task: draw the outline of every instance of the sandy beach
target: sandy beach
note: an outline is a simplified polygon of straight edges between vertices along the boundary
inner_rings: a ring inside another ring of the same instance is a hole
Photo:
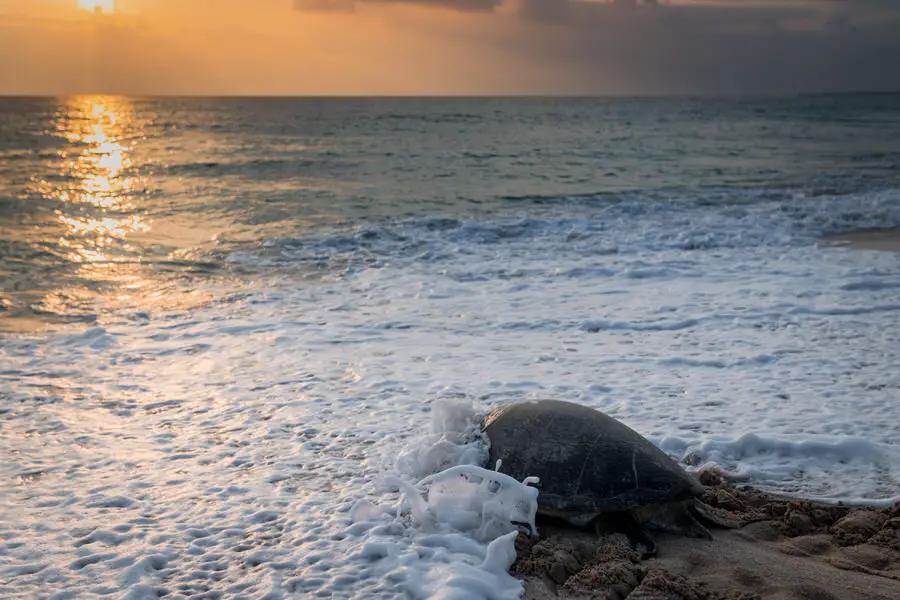
[[[823,241],[834,244],[845,245],[861,249],[900,252],[900,228],[887,228],[883,229],[870,229],[853,231],[823,236]]]
[[[542,526],[540,539],[520,536],[517,547],[519,557],[512,571],[526,582],[525,600],[571,599],[662,600],[893,600],[900,598],[900,504],[889,508],[861,508],[782,498],[747,487],[734,487],[709,474],[703,478],[707,489],[705,499],[723,519],[733,521],[735,528],[714,528],[712,541],[657,534],[657,555],[643,560],[620,534],[602,537],[564,527]]]

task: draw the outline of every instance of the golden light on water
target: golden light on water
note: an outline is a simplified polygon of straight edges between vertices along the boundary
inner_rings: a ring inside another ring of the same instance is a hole
[[[78,7],[83,10],[108,14],[114,13],[115,5],[114,0],[78,0]]]
[[[34,183],[36,191],[56,206],[47,222],[47,243],[52,242],[53,253],[71,266],[73,277],[67,276],[32,305],[33,311],[49,319],[57,317],[65,321],[114,310],[121,304],[154,304],[146,290],[154,288],[146,263],[144,243],[134,240],[135,236],[150,231],[150,226],[135,188],[146,183],[132,172],[132,156],[135,145],[144,139],[144,124],[138,117],[132,102],[126,98],[107,96],[67,98],[58,107],[48,132],[64,141],[57,154],[55,175]]]
[[[103,239],[109,240],[113,238],[125,238],[130,232],[141,231],[148,231],[149,227],[143,223],[141,217],[135,215],[125,218],[113,218],[109,217],[99,218],[74,218],[59,214],[58,219],[69,228],[70,232],[82,235],[97,235],[99,245],[104,245]]]
[[[135,125],[129,115],[133,112],[129,102],[123,98],[101,97],[71,99],[58,113],[56,129],[71,145],[72,151],[64,154],[63,179],[75,182],[74,186],[56,192],[56,198],[68,206],[56,211],[57,219],[67,229],[59,241],[60,246],[69,249],[69,259],[75,263],[99,263],[122,262],[128,259],[121,252],[113,253],[114,249],[128,251],[127,238],[134,233],[149,231],[149,226],[141,216],[132,212],[134,207],[129,197],[135,181],[124,172],[131,166],[129,140],[133,138]]]
[[[193,221],[183,234],[171,224],[161,227],[149,217],[150,201],[146,193],[153,181],[144,168],[153,159],[135,153],[147,139],[153,116],[140,113],[133,100],[116,96],[71,97],[60,102],[45,133],[58,139],[61,144],[48,165],[51,175],[32,182],[32,190],[41,195],[53,210],[42,220],[42,238],[35,246],[54,255],[63,266],[40,296],[29,302],[31,312],[46,322],[93,322],[107,318],[118,319],[124,314],[148,314],[153,311],[206,305],[213,297],[210,291],[181,288],[181,282],[171,279],[168,271],[184,259],[178,251],[167,251],[164,247],[195,235],[203,226]],[[17,326],[23,329],[36,326],[26,318]]]
[[[213,238],[220,225],[212,219],[179,218],[170,191],[179,194],[177,185],[157,177],[160,148],[154,103],[115,96],[85,96],[60,99],[50,113],[39,115],[40,134],[46,145],[40,148],[23,190],[34,200],[17,225],[0,231],[17,253],[9,256],[7,277],[13,284],[0,291],[0,331],[27,331],[68,324],[106,323],[167,310],[184,310],[208,304],[214,297],[213,291],[196,285],[191,277],[196,260],[205,278],[216,268],[197,259],[196,246]],[[30,260],[34,266],[17,269]]]
[[[134,184],[131,178],[121,176],[123,171],[132,165],[124,142],[129,129],[122,122],[122,115],[110,108],[112,99],[93,99],[73,100],[59,116],[56,129],[71,143],[82,151],[66,157],[66,174],[80,181],[79,189],[59,199],[92,204],[97,207],[127,209],[126,195]],[[119,106],[125,101],[116,99]]]

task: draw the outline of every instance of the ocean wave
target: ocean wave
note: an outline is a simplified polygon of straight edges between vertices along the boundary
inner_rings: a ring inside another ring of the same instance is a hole
[[[424,123],[436,124],[473,123],[477,124],[483,122],[484,118],[483,114],[459,112],[438,112],[432,111],[426,112],[407,112],[397,113],[393,112],[377,115],[371,118],[374,121],[413,121]]]
[[[847,291],[860,291],[865,292],[872,291],[876,291],[900,288],[900,281],[893,280],[871,279],[863,279],[863,280],[853,282],[842,285],[840,289]]]
[[[665,438],[659,443],[663,449],[678,456],[698,469],[713,466],[720,468],[733,480],[749,482],[761,488],[806,498],[828,501],[883,506],[890,505],[900,500],[900,468],[900,447],[855,436],[795,435],[790,437],[748,432],[736,437],[689,441],[676,437]],[[877,487],[863,490],[859,487],[860,481],[878,482]]]
[[[639,331],[675,331],[692,328],[701,324],[705,320],[699,319],[683,319],[685,320],[671,321],[629,322],[614,322],[598,320],[592,321],[585,321],[581,326],[582,331],[589,333],[596,333],[602,331],[618,330]]]
[[[463,257],[481,257],[481,261],[509,253],[544,253],[582,257],[658,252],[702,253],[741,248],[779,248],[815,246],[822,235],[852,229],[900,226],[900,190],[818,197],[800,191],[788,192],[762,189],[670,194],[619,194],[614,200],[603,194],[601,203],[568,203],[564,209],[533,206],[527,210],[496,212],[479,219],[432,215],[377,221],[341,229],[313,230],[302,237],[269,238],[262,243],[267,257],[276,259],[280,264],[314,262],[318,270],[346,272],[381,267],[386,264],[453,261]],[[571,277],[592,269],[635,279],[659,279],[689,275],[692,267],[690,258],[681,264],[651,264],[611,270],[607,267],[573,267],[567,271]],[[238,260],[253,259],[243,251]]]
[[[339,170],[345,170],[353,167],[354,163],[332,157],[323,156],[318,158],[290,159],[251,159],[245,160],[225,159],[171,164],[166,167],[167,175],[177,177],[209,178],[242,176],[255,180],[270,180],[274,178],[303,177],[319,177],[326,173],[334,173]]]
[[[850,316],[871,314],[876,313],[900,311],[900,304],[850,307],[794,307],[788,310],[786,314],[801,315],[828,316]]]

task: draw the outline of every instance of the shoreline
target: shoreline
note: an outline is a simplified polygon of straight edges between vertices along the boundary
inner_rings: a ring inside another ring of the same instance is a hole
[[[598,537],[592,533],[565,527],[544,525],[539,539],[522,536],[517,540],[517,558],[511,572],[525,583],[524,600],[582,599],[595,598],[642,600],[893,600],[900,597],[900,502],[888,507],[863,507],[787,498],[763,492],[747,486],[737,487],[724,482],[714,473],[705,473],[701,478],[707,490],[703,500],[724,520],[734,522],[734,528],[713,528],[713,541],[665,534],[654,534],[658,547],[656,556],[642,559],[621,534]]]
[[[841,246],[865,250],[872,250],[892,252],[900,252],[900,227],[895,228],[871,229],[861,229],[823,236],[819,238],[830,245]]]

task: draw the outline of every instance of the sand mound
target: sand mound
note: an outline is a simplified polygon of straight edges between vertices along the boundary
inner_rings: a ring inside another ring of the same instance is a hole
[[[720,521],[733,524],[733,529],[714,529],[714,542],[657,534],[658,556],[643,560],[621,533],[602,537],[559,525],[542,525],[540,539],[521,536],[517,543],[518,558],[511,571],[526,582],[526,600],[543,600],[552,598],[625,600],[900,600],[900,504],[889,508],[860,508],[783,498],[746,487],[737,488],[722,482],[712,473],[702,477],[707,489],[705,500]]]

